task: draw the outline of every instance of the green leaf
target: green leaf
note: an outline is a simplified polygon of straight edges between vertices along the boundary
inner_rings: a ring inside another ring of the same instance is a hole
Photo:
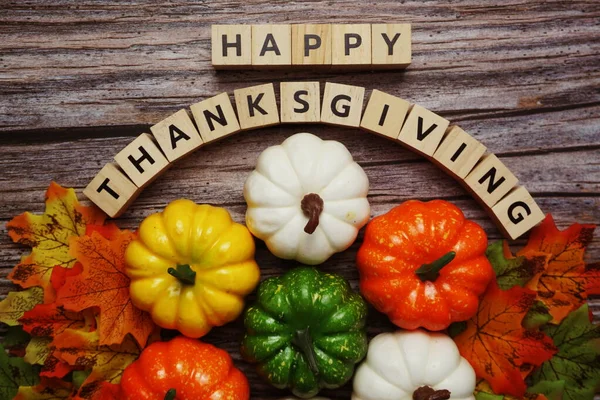
[[[477,392],[475,396],[475,400],[504,400],[504,396],[502,395],[498,395],[490,393],[482,392]]]
[[[455,322],[450,325],[447,330],[450,337],[453,338],[457,336],[466,330],[467,326],[467,322],[465,321],[461,321],[459,322]]]
[[[25,348],[31,337],[28,333],[24,331],[21,325],[15,326],[9,326],[2,342],[6,349],[20,348]]]
[[[82,386],[86,379],[88,378],[92,371],[90,370],[84,370],[82,371],[73,371],[72,376],[72,381],[74,386],[78,389]]]
[[[25,362],[22,358],[16,357],[9,357],[2,345],[0,345],[0,399],[11,399],[15,397],[20,386],[34,386],[38,384],[39,380],[37,369]]]
[[[552,316],[551,316],[547,307],[540,301],[536,301],[532,306],[524,318],[522,322],[522,326],[527,329],[538,329],[546,324],[552,320]]]
[[[544,271],[549,255],[539,253],[529,256],[522,256],[514,257],[511,253],[506,241],[498,241],[489,245],[486,251],[486,255],[492,266],[495,272],[499,287],[503,290],[507,290],[517,285],[523,287],[536,275]]]
[[[597,389],[600,385],[600,325],[596,325],[590,322],[588,305],[585,304],[567,316],[560,325],[549,324],[541,329],[550,336],[559,350],[550,360],[542,364],[540,368],[532,373],[532,382],[535,388],[544,381],[555,382],[564,380],[564,400],[592,400]]]
[[[530,387],[528,390],[529,393],[536,393],[545,395],[548,400],[562,400],[564,395],[565,381],[561,380],[557,381],[540,381],[535,385]]]

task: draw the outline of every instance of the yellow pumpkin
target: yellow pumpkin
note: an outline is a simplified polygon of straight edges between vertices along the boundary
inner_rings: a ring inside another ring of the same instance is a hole
[[[127,264],[126,273],[131,279],[130,293],[133,304],[140,309],[150,312],[156,324],[166,329],[176,329],[188,337],[198,338],[208,333],[213,326],[220,326],[237,318],[244,308],[244,297],[252,291],[259,281],[260,271],[254,259],[255,247],[252,236],[246,227],[234,222],[226,209],[207,205],[198,205],[189,200],[181,199],[172,202],[160,213],[149,215],[140,225],[137,239],[129,244],[125,256]]]

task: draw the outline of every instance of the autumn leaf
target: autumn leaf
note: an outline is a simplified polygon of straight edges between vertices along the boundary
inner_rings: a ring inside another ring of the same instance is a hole
[[[130,364],[137,359],[141,350],[131,336],[127,335],[122,343],[115,345],[100,345],[100,343],[98,331],[86,332],[68,329],[56,336],[52,344],[55,348],[54,353],[56,357],[72,366],[87,369],[91,369],[94,376],[112,383],[119,383],[124,369]]]
[[[47,287],[53,267],[59,265],[69,268],[75,263],[74,257],[69,254],[69,239],[74,236],[84,235],[87,224],[102,224],[106,216],[96,207],[84,207],[79,204],[74,189],[66,189],[52,181],[45,195],[46,208],[44,214],[36,215],[26,212],[12,219],[7,225],[8,234],[13,241],[33,248],[31,253],[27,256],[14,268],[9,277],[13,282],[25,288],[36,286]]]
[[[53,337],[66,329],[72,328],[74,329],[86,327],[86,315],[88,316],[87,320],[92,319],[92,313],[87,309],[85,313],[66,310],[63,306],[59,306],[55,303],[49,304],[39,304],[29,311],[25,312],[19,321],[23,326],[24,330],[34,336],[44,336]]]
[[[587,295],[600,295],[600,262],[597,262],[586,265],[585,269],[586,283],[585,291]]]
[[[31,365],[26,363],[22,358],[16,357],[9,357],[4,348],[0,343],[0,399],[13,399],[16,395],[20,386],[33,386],[38,384],[39,380],[36,368]]]
[[[45,337],[32,337],[32,338],[26,348],[26,353],[23,359],[28,363],[33,365],[34,364],[43,365],[45,361],[50,353],[50,350],[48,346],[51,342],[53,338]]]
[[[565,385],[565,381],[560,380],[558,381],[540,381],[535,385],[528,387],[528,393],[538,393],[544,395],[549,400],[563,400]]]
[[[476,400],[560,400],[558,399],[548,398],[542,394],[537,394],[527,393],[522,397],[518,398],[510,395],[499,395],[494,393],[489,384],[489,383],[484,380],[478,381],[474,392]]]
[[[63,286],[66,281],[66,278],[69,277],[79,275],[83,270],[81,263],[77,262],[70,268],[66,268],[61,266],[55,266],[52,270],[50,280],[50,286],[47,286],[44,292],[44,297],[45,303],[54,303],[56,299],[56,292]]]
[[[537,291],[538,299],[544,303],[548,308],[554,323],[559,323],[572,311],[584,304],[589,293],[591,279],[600,279],[598,268],[594,269],[586,268],[583,257],[586,248],[593,238],[594,225],[573,224],[564,231],[559,231],[556,227],[552,216],[548,215],[542,223],[532,230],[527,244],[517,255],[526,257],[532,254],[546,253],[550,256],[546,269],[539,278],[538,282],[533,282],[526,287]]]
[[[24,313],[34,308],[35,306],[43,301],[43,290],[39,287],[32,287],[28,289],[16,292],[9,292],[6,298],[0,302],[0,321],[10,326],[15,326],[19,324],[18,320],[22,317]]]
[[[73,392],[73,386],[71,383],[57,379],[42,378],[39,384],[35,386],[21,386],[14,400],[55,400],[70,399]]]
[[[54,348],[52,345],[52,338],[48,337],[33,337],[27,346],[24,358],[26,362],[33,365],[36,364],[41,365],[40,376],[44,377],[59,378],[63,377],[73,370],[71,366],[55,357],[54,353]]]
[[[20,325],[15,326],[11,326],[7,327],[6,332],[2,341],[3,346],[8,350],[11,355],[23,357],[25,353],[25,349],[31,337],[28,333],[24,331]]]
[[[563,400],[580,400],[593,399],[595,393],[600,386],[600,325],[591,323],[588,304],[584,304],[577,310],[569,314],[560,325],[549,324],[542,328],[552,339],[559,352],[548,361],[542,364],[540,368],[532,373],[532,382],[536,385],[546,385],[550,382],[565,381]]]
[[[550,315],[546,306],[540,301],[536,300],[527,313],[522,322],[522,326],[527,329],[538,329],[552,320],[552,316]]]
[[[92,373],[83,383],[73,400],[120,400],[120,385],[107,382],[95,373]]]
[[[530,253],[526,256],[522,255],[517,257],[513,256],[506,241],[498,241],[489,245],[486,251],[486,255],[494,270],[499,287],[503,290],[511,289],[514,286],[524,286],[533,279],[540,276],[546,268],[549,255],[542,253]]]
[[[82,264],[84,272],[73,277],[67,277],[64,286],[57,292],[57,303],[72,311],[79,311],[92,307],[97,307],[100,311],[99,331],[100,335],[100,345],[120,344],[128,333],[132,334],[140,345],[145,345],[148,337],[155,327],[149,314],[136,308],[132,303],[129,293],[129,286],[130,280],[124,272],[125,266],[124,253],[127,246],[134,238],[134,234],[129,231],[121,231],[111,240],[105,238],[97,232],[92,232],[91,236],[84,236],[71,240],[71,252]]]
[[[517,286],[505,291],[501,290],[496,283],[492,281],[481,300],[478,312],[473,318],[468,321],[466,330],[454,338],[462,356],[466,358],[473,367],[478,377],[488,381],[495,393],[512,395],[517,397],[525,395],[527,387],[524,381],[521,369],[525,364],[538,365],[551,358],[556,351],[551,339],[543,333],[537,330],[531,331],[522,327],[521,322],[535,301],[535,292]]]

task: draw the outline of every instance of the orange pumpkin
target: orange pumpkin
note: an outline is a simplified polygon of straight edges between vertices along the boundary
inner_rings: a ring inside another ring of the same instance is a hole
[[[410,200],[396,207],[387,213],[373,219],[367,226],[364,239],[357,256],[357,263],[360,274],[360,289],[365,298],[378,310],[386,314],[394,324],[406,329],[424,328],[435,331],[447,328],[452,322],[466,320],[474,316],[478,308],[479,298],[495,274],[485,254],[487,243],[486,234],[479,225],[466,219],[460,209],[451,203],[440,200],[425,202]]]
[[[168,342],[154,342],[141,352],[140,358],[126,368],[121,379],[121,394],[120,399],[131,400],[249,400],[249,387],[247,379],[238,369],[233,366],[231,359],[227,352],[207,343],[181,336],[175,338]]]

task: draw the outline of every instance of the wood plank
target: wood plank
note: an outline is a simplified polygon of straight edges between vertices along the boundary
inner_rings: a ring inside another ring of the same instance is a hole
[[[325,2],[283,3],[274,8],[270,2],[232,3],[219,0],[208,3],[173,1],[168,8],[148,4],[114,5],[110,2],[78,2],[77,6],[60,1],[45,0],[32,5],[8,4],[0,10],[0,42],[1,64],[0,106],[4,111],[0,123],[0,130],[155,123],[171,113],[194,102],[246,85],[247,81],[278,81],[305,76],[305,72],[277,72],[266,75],[256,70],[217,74],[210,65],[210,25],[214,23],[251,23],[260,20],[272,23],[336,22],[383,22],[401,14],[404,22],[413,23],[414,60],[408,71],[374,74],[366,72],[352,75],[351,84],[384,90],[422,105],[447,117],[499,116],[511,112],[546,112],[557,108],[598,107],[600,94],[596,89],[600,72],[597,68],[600,56],[590,41],[596,34],[600,9],[594,0],[548,4],[540,0],[526,2],[512,0],[500,6],[486,7],[474,0],[449,3],[439,1],[403,4],[389,0],[367,5],[345,0],[332,9]],[[349,82],[348,74],[318,74],[323,78]],[[517,132],[539,132],[524,124]],[[398,93],[387,90],[391,85]],[[542,62],[547,56],[553,62]]]
[[[145,0],[132,2],[40,0],[33,3],[9,2],[0,9],[0,242],[0,299],[13,287],[4,276],[28,249],[11,243],[4,226],[10,218],[24,211],[43,212],[43,194],[51,180],[76,188],[81,200],[86,201],[81,191],[106,162],[135,137],[174,112],[215,95],[250,86],[283,81],[312,81],[348,84],[380,90],[427,108],[460,126],[499,157],[531,193],[543,212],[551,212],[562,229],[574,221],[600,224],[600,93],[598,88],[600,56],[596,43],[600,5],[597,1],[548,2],[541,0],[507,0],[501,5],[483,5],[476,0],[412,2],[389,0],[368,3],[340,0],[333,9],[329,2],[225,1],[173,0],[168,7]],[[240,133],[199,149],[151,184],[117,222],[123,228],[135,228],[144,217],[163,208],[169,201],[182,196],[227,207],[236,221],[243,222],[246,207],[240,189],[262,150],[301,130],[345,143],[371,179],[370,201],[373,215],[383,214],[396,204],[411,198],[426,200],[440,197],[454,202],[485,229],[491,241],[501,237],[490,218],[465,189],[431,163],[384,138],[351,128],[303,126],[282,126]],[[211,66],[210,28],[212,24],[309,23],[387,23],[391,22],[412,23],[413,60],[408,70],[379,72],[287,71],[215,71]],[[204,339],[227,350],[250,380],[253,400],[275,400],[284,394],[266,385],[239,355],[241,320],[213,331]],[[334,256],[321,269],[343,275],[356,290],[359,276],[354,266],[355,255],[363,235],[348,251]],[[271,256],[262,242],[258,244],[257,255],[264,278],[278,275],[294,264]],[[372,310],[368,318],[369,336],[394,329],[386,317]],[[597,237],[588,247],[586,261],[600,261],[600,241]],[[350,398],[350,384],[339,390],[321,393],[335,400]],[[591,299],[593,313],[600,319],[600,298]],[[522,238],[512,243],[518,247],[526,240]]]

